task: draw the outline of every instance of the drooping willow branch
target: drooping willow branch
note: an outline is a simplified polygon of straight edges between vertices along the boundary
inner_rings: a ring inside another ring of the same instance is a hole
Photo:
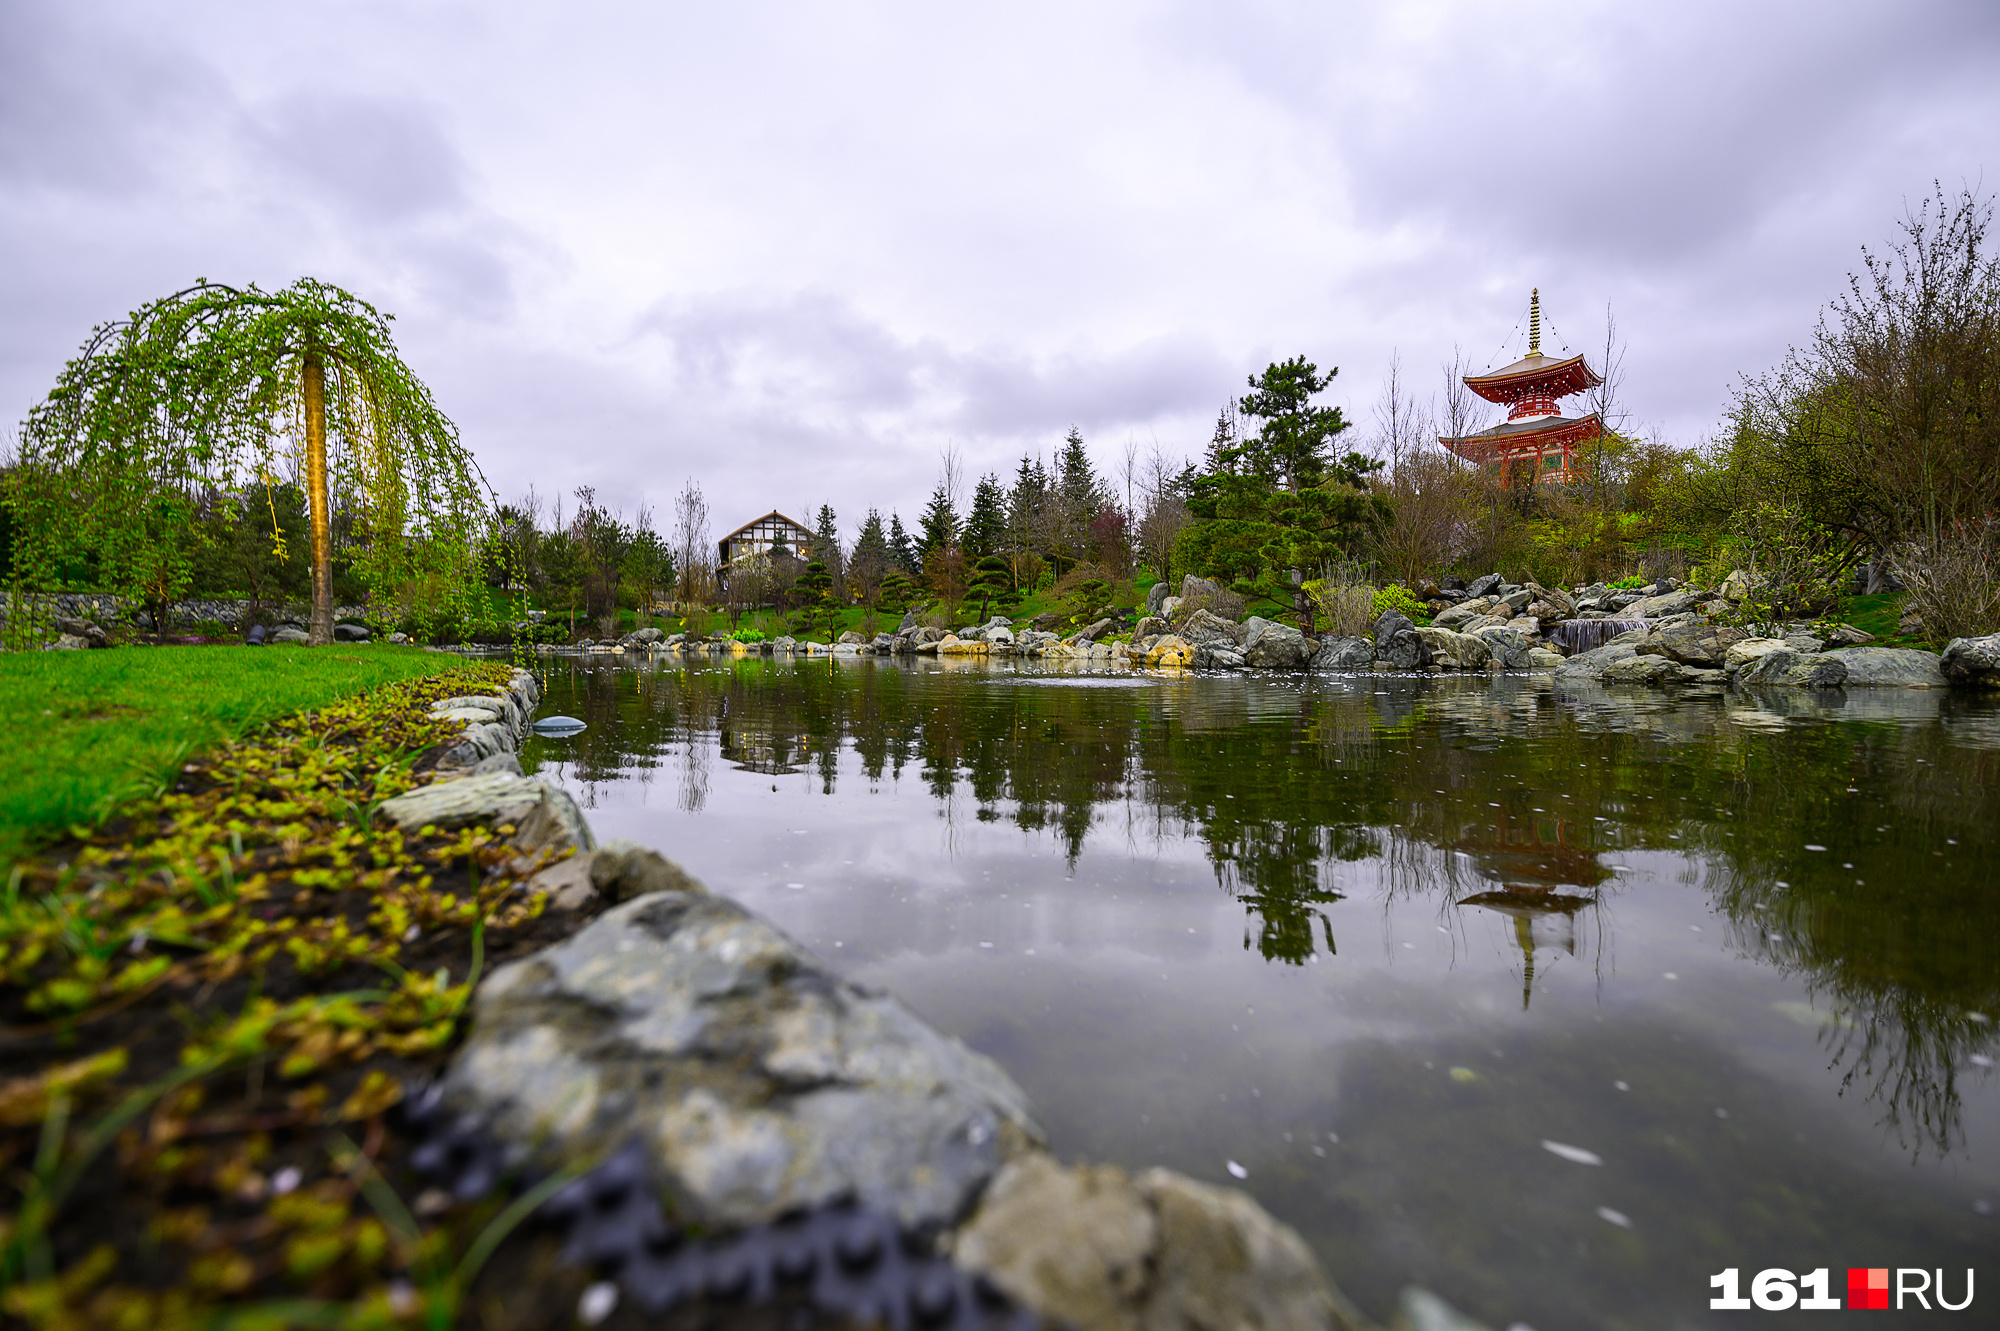
[[[97,328],[26,422],[8,492],[21,532],[15,563],[18,580],[34,591],[53,591],[88,568],[98,583],[157,605],[177,598],[189,583],[197,515],[204,498],[266,484],[287,461],[313,486],[314,641],[330,641],[332,626],[330,564],[334,508],[354,518],[344,554],[369,590],[372,610],[393,617],[397,598],[413,594],[463,602],[474,584],[474,542],[492,514],[491,491],[453,426],[396,351],[386,315],[342,289],[308,278],[274,293],[202,282]]]

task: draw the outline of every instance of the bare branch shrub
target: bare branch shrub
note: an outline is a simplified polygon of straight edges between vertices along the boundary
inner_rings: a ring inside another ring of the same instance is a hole
[[[1953,638],[1979,636],[2000,630],[2000,519],[1990,517],[1962,519],[1943,528],[1935,537],[1915,537],[1901,544],[1891,557],[1892,570],[1908,590],[1908,601],[1931,641],[1946,642]]]
[[[1306,589],[1324,622],[1326,632],[1332,636],[1349,638],[1369,635],[1375,618],[1373,607],[1375,590],[1367,581],[1360,565],[1349,562],[1334,562],[1324,566],[1319,579],[1306,583]]]

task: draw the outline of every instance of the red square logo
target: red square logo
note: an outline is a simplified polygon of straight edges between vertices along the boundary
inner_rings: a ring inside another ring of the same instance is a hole
[[[1848,1268],[1848,1297],[1846,1306],[1850,1309],[1889,1309],[1889,1270],[1885,1268]]]

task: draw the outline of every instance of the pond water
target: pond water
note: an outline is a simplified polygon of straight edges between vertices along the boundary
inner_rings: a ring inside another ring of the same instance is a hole
[[[1095,675],[1034,666],[752,660],[549,665],[543,710],[588,720],[578,737],[530,740],[526,756],[576,791],[600,837],[643,841],[1005,1066],[1029,1093],[1058,1153],[1242,1186],[1309,1239],[1331,1277],[1369,1314],[1386,1320],[1403,1285],[1424,1284],[1495,1328],[1684,1327],[1726,1323],[1708,1308],[1712,1273],[1827,1267],[1839,1298],[1850,1266],[1943,1268],[1950,1299],[2000,1246],[2000,946],[2000,703],[1924,690],[1735,697],[1558,688],[1545,678]]]

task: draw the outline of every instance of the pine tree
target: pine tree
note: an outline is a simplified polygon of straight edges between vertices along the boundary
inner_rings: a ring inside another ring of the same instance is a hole
[[[887,613],[900,616],[907,611],[918,594],[919,589],[911,576],[899,567],[894,567],[882,578],[878,594],[880,608]]]
[[[865,603],[872,604],[878,586],[893,562],[893,557],[879,512],[871,507],[847,561],[847,579],[855,594]]]
[[[979,481],[975,489],[970,512],[965,525],[964,544],[969,554],[975,557],[993,555],[1002,549],[1007,537],[1006,497],[995,474],[990,473]]]
[[[1224,461],[1225,455],[1236,446],[1236,429],[1231,407],[1225,407],[1219,413],[1214,433],[1205,453],[1203,470],[1212,475],[1221,473],[1229,469]]]
[[[1291,603],[1303,628],[1312,630],[1312,606],[1301,584],[1329,560],[1353,553],[1387,511],[1385,501],[1364,491],[1363,477],[1382,464],[1352,452],[1337,460],[1330,456],[1331,440],[1348,426],[1338,408],[1314,406],[1311,399],[1330,384],[1335,371],[1322,375],[1302,357],[1271,365],[1249,383],[1253,392],[1241,400],[1243,414],[1263,421],[1257,435],[1223,444],[1220,425],[1210,465],[1195,482],[1189,506],[1195,520],[1183,542],[1186,558],[1205,576],[1219,576],[1247,595]]]
[[[919,519],[920,529],[920,552],[926,556],[933,551],[949,551],[958,548],[960,535],[959,520],[946,487],[941,483],[935,490]]]
[[[844,584],[843,575],[845,556],[840,543],[834,509],[823,503],[818,512],[811,555],[814,559],[824,563],[836,593]]]
[[[800,632],[809,632],[816,624],[836,622],[839,608],[834,596],[834,581],[825,562],[818,558],[807,563],[792,589],[799,606],[799,612],[796,619]]]
[[[1090,525],[1107,502],[1091,464],[1080,431],[1072,427],[1058,456],[1052,496],[1051,533],[1051,557],[1061,571],[1088,557]]]
[[[899,515],[892,510],[888,546],[894,564],[907,575],[914,575],[920,565],[919,554],[914,543],[901,522]]]
[[[1101,485],[1093,470],[1080,431],[1073,426],[1065,440],[1064,447],[1058,458],[1056,486],[1064,499],[1083,522],[1088,522],[1105,503]]]
[[[1006,561],[997,555],[990,554],[978,560],[966,593],[967,599],[979,604],[978,618],[984,623],[992,609],[1007,610],[1018,602],[1020,596]]]

